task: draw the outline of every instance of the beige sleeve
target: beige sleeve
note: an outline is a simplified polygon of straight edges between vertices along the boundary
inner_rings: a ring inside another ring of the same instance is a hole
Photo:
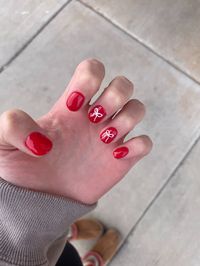
[[[62,197],[60,197],[45,193],[33,191],[16,186],[0,178],[0,266],[9,266],[13,265],[20,266],[54,266],[61,253],[65,244],[68,226],[74,221],[95,208],[96,204],[92,205],[87,205]]]

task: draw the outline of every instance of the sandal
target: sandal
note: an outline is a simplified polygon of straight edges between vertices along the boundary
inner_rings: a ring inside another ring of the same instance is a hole
[[[72,224],[69,228],[68,235],[68,239],[69,241],[76,240],[84,240],[96,238],[100,237],[104,232],[104,225],[100,222],[98,220],[94,219],[84,218],[86,219],[82,219],[78,220]]]
[[[84,266],[103,266],[107,265],[107,263],[111,261],[116,252],[120,242],[120,236],[119,232],[115,229],[109,229],[97,242],[91,250],[84,256],[82,260]]]

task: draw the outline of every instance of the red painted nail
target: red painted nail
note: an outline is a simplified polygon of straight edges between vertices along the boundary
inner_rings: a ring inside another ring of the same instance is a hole
[[[76,111],[80,109],[83,104],[83,103],[85,99],[84,95],[82,93],[78,92],[72,92],[69,97],[68,96],[67,102],[66,104],[69,110],[72,111]]]
[[[122,147],[115,149],[113,152],[113,156],[117,159],[123,158],[124,157],[128,154],[129,150],[127,147]]]
[[[100,134],[100,139],[105,143],[107,144],[113,141],[116,136],[118,132],[117,132],[116,128],[112,127],[110,127],[106,129]]]
[[[25,146],[30,150],[36,155],[44,155],[49,152],[52,148],[52,143],[47,137],[42,134],[38,132],[32,132],[27,138],[25,142]]]
[[[101,121],[106,115],[105,109],[100,105],[97,105],[93,107],[90,111],[88,115],[90,121],[94,123],[97,123]]]

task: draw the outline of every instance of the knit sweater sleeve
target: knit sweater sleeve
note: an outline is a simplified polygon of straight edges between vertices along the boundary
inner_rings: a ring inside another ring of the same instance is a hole
[[[12,265],[17,266],[48,266],[52,264],[47,255],[49,250],[52,250],[52,248],[57,239],[60,239],[66,235],[69,225],[78,218],[95,208],[96,204],[92,205],[87,205],[62,197],[56,196],[46,193],[25,189],[14,185],[0,178],[0,266],[8,266]]]

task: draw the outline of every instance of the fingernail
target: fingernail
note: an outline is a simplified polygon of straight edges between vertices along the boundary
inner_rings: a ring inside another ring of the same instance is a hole
[[[106,115],[105,109],[100,105],[97,105],[93,107],[90,111],[88,115],[90,121],[94,123],[97,123],[101,121]]]
[[[44,155],[48,153],[52,148],[52,143],[47,137],[42,134],[38,132],[32,132],[27,138],[25,142],[25,146],[30,150],[36,155]]]
[[[127,147],[120,147],[116,149],[113,151],[113,156],[117,159],[123,158],[124,157],[128,154],[129,150]]]
[[[105,143],[107,144],[113,141],[116,136],[118,132],[117,132],[116,128],[112,127],[110,127],[106,129],[100,134],[100,139]]]
[[[80,109],[83,104],[83,103],[85,99],[84,95],[82,93],[78,92],[72,92],[69,97],[68,96],[67,102],[66,104],[69,110],[72,111],[76,111]]]

